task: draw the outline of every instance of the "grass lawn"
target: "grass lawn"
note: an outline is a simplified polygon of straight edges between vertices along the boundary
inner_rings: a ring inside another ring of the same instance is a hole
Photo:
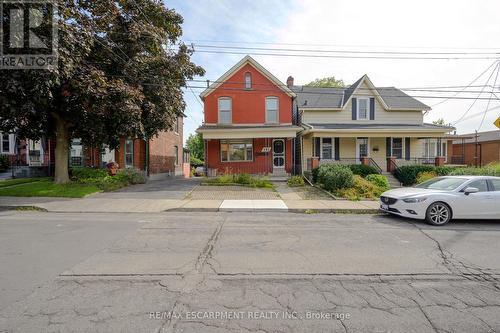
[[[21,184],[34,182],[43,180],[47,180],[50,178],[16,178],[18,179],[13,179],[1,180],[0,183],[0,188]]]
[[[98,192],[102,191],[96,185],[88,184],[69,183],[67,184],[56,184],[45,177],[43,180],[26,183],[10,187],[0,187],[0,196],[36,197],[59,197],[80,198],[92,193]]]

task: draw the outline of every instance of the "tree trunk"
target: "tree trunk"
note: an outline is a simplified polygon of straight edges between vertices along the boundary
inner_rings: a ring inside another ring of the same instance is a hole
[[[62,118],[55,114],[56,132],[55,161],[55,171],[54,182],[59,184],[66,183],[70,182],[68,165],[69,163],[68,159],[69,153],[69,136],[68,125]]]

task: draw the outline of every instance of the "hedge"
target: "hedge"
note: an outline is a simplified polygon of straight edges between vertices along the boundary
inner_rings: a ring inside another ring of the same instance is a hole
[[[452,174],[457,170],[461,169],[461,168],[446,166],[441,166],[437,167],[432,165],[409,165],[407,166],[402,166],[397,168],[394,175],[404,186],[410,186],[416,184],[417,182],[418,175],[422,173],[434,173],[438,176],[444,176]]]
[[[378,170],[374,167],[370,165],[358,164],[351,164],[353,165],[349,165],[349,167],[354,174],[362,176],[364,178],[369,175],[372,174],[379,174]]]
[[[326,190],[332,192],[339,189],[352,187],[354,184],[354,175],[350,168],[347,166],[336,164],[327,164],[319,167],[317,173],[317,182],[321,183]]]

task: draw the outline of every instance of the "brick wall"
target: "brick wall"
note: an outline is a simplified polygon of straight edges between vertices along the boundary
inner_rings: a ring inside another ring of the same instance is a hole
[[[152,138],[150,141],[150,174],[167,173],[173,173],[177,175],[183,175],[183,170],[182,166],[183,162],[183,117],[178,117],[178,128],[177,132],[173,131],[164,132],[160,132],[157,137]],[[177,166],[175,163],[175,147],[177,147],[178,161]]]
[[[492,162],[500,162],[500,141],[490,141],[488,142],[479,142],[477,149],[477,165],[485,165]],[[475,163],[475,155],[476,147],[475,143],[465,143],[465,164],[473,166]],[[457,156],[462,155],[462,144],[461,143],[457,144],[453,144],[453,155]]]

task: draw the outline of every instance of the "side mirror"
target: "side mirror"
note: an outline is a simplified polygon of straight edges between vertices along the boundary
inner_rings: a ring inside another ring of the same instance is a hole
[[[468,187],[464,189],[464,194],[467,195],[472,194],[470,193],[475,193],[479,192],[479,189],[474,187]]]

